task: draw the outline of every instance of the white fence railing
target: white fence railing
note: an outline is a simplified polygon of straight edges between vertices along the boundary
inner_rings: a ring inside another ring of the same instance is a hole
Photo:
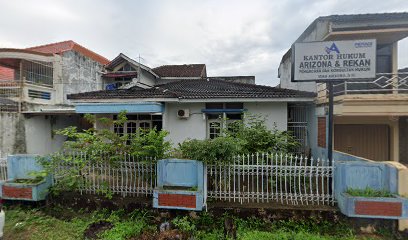
[[[309,159],[305,157],[279,154],[259,153],[234,156],[229,163],[210,164],[205,167],[207,176],[207,197],[219,201],[235,202],[243,204],[252,203],[277,203],[291,205],[333,205],[335,201],[333,190],[333,164],[325,160],[317,159]],[[80,193],[97,194],[105,194],[109,193],[124,196],[151,196],[156,185],[156,158],[137,158],[127,154],[118,154],[113,157],[101,154],[89,156],[83,153],[67,154],[71,159],[70,164],[58,164],[54,176],[54,183],[61,181],[73,168],[72,161],[79,165],[74,169],[79,169],[78,174],[83,180],[79,188]],[[0,179],[7,179],[7,159],[0,159]]]
[[[333,84],[333,92],[335,96],[343,95],[360,94],[408,94],[408,72],[399,72],[398,74],[390,73],[378,73],[375,78],[366,80],[356,79],[349,79],[349,80]],[[324,101],[328,96],[327,91],[327,87],[325,83],[321,83],[317,85],[318,100]]]
[[[153,194],[153,190],[156,185],[156,160],[150,157],[142,158],[138,158],[127,154],[115,155],[116,159],[112,164],[108,155],[99,156],[107,161],[98,161],[93,163],[90,161],[91,157],[81,153],[76,153],[69,156],[77,160],[77,162],[87,162],[85,165],[81,165],[80,170],[78,173],[82,177],[83,181],[79,188],[80,193],[99,194],[117,194],[124,197],[129,196],[147,196]],[[57,167],[54,179],[54,183],[58,183],[71,168],[73,166],[69,164],[62,164]]]
[[[208,197],[224,201],[246,203],[257,203],[280,202],[281,204],[302,205],[334,205],[333,182],[333,167],[328,161],[316,160],[295,156],[275,154],[249,154],[235,157],[229,164],[207,165],[208,193]]]
[[[0,181],[6,181],[7,179],[7,154],[5,154],[0,151]]]

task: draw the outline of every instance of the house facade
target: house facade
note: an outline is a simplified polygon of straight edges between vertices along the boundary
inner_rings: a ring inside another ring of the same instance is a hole
[[[72,41],[61,42],[23,49],[0,49],[0,151],[4,154],[24,153],[35,154],[43,154],[53,152],[60,149],[62,143],[65,139],[60,136],[56,136],[53,131],[71,125],[81,127],[86,125],[81,116],[75,113],[73,106],[67,98],[68,94],[76,93],[104,88],[101,77],[104,65],[108,63],[107,59],[84,47]]]
[[[164,129],[170,132],[168,139],[175,145],[189,139],[204,139],[217,137],[223,128],[227,128],[229,122],[243,119],[246,114],[262,115],[265,119],[268,127],[284,131],[289,130],[288,121],[289,116],[288,105],[311,104],[314,98],[314,93],[255,85],[254,76],[207,77],[206,66],[202,64],[168,65],[151,69],[121,54],[107,65],[108,72],[103,75],[110,84],[121,83],[114,86],[109,84],[106,90],[74,94],[69,95],[68,99],[75,104],[75,111],[80,114],[92,113],[99,117],[107,117],[114,120],[119,112],[126,111],[128,120],[123,127],[107,126],[97,121],[96,128],[107,128],[119,134],[124,133],[137,133],[140,128],[151,128]],[[125,82],[121,82],[123,76],[127,76]],[[125,65],[128,72],[123,71]]]
[[[398,42],[408,36],[408,13],[386,13],[383,14],[335,15],[317,18],[299,37],[295,42],[299,43],[303,42],[349,40],[376,39],[377,44],[376,57],[376,77],[372,79],[358,80],[350,80],[334,85],[334,150],[378,161],[397,161],[408,164],[407,118],[408,114],[408,87],[406,75],[402,71],[398,72],[398,54],[406,54],[398,52]],[[309,138],[314,156],[326,156],[325,150],[327,141],[327,114],[328,98],[326,84],[311,82],[291,82],[291,49],[282,58],[279,68],[280,86],[284,88],[317,92],[316,107],[311,109],[308,114],[309,130]]]

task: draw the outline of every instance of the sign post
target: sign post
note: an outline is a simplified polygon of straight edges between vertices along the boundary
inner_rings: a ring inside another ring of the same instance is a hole
[[[328,41],[316,42],[296,43],[292,45],[292,72],[291,77],[292,82],[319,82],[326,83],[328,90],[329,103],[328,118],[328,133],[327,156],[331,165],[333,158],[333,120],[334,111],[333,102],[334,98],[333,87],[333,82],[346,81],[349,79],[363,79],[374,78],[376,73],[376,39],[365,39],[363,40],[339,41]]]

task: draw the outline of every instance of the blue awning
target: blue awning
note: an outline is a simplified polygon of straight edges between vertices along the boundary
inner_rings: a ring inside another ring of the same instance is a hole
[[[155,102],[136,102],[134,103],[80,103],[76,104],[75,109],[76,113],[119,113],[125,111],[128,113],[164,113],[164,104]]]

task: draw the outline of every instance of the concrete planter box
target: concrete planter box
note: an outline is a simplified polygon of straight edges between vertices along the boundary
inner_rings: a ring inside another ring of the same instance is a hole
[[[401,219],[408,218],[408,199],[395,195],[395,197],[362,197],[352,196],[346,193],[341,193],[339,201],[339,207],[342,213],[350,217],[374,218],[387,219]]]
[[[153,193],[153,207],[157,208],[201,211],[205,205],[206,201],[206,189],[204,167],[202,162],[194,160],[172,159],[165,159],[163,160],[159,160],[157,166],[157,187]]]
[[[48,193],[48,189],[51,185],[51,181],[48,177],[40,182],[35,184],[17,183],[12,180],[6,181],[2,186],[2,199],[15,200],[38,201],[45,200]]]
[[[52,180],[51,176],[45,177],[41,182],[35,183],[19,183],[15,181],[18,179],[30,179],[34,178],[29,173],[41,171],[44,169],[37,163],[36,157],[37,159],[38,155],[20,154],[15,155],[9,155],[7,162],[7,173],[8,177],[7,181],[1,183],[0,190],[0,197],[4,199],[13,200],[17,200],[36,201],[45,200],[48,193],[48,189],[52,184]]]

